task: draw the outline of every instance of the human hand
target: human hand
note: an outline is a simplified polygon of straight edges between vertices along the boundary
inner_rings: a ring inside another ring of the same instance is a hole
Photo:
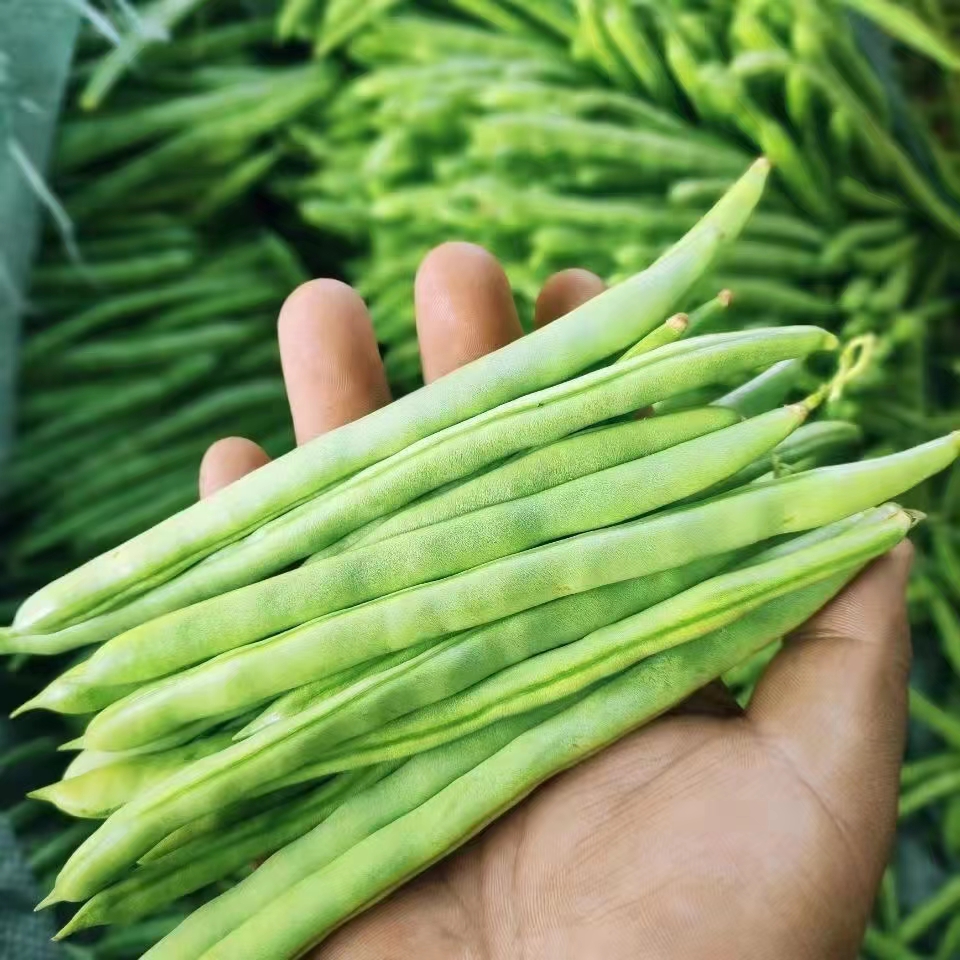
[[[871,566],[815,618],[788,640],[761,680],[745,713],[716,685],[580,766],[552,780],[464,848],[339,930],[313,953],[314,960],[375,960],[544,957],[745,960],[844,960],[855,956],[893,837],[906,718],[906,697],[910,647],[904,600],[911,550],[903,545]],[[367,311],[357,294],[337,281],[319,280],[300,287],[285,303],[278,323],[283,368],[298,444],[365,414],[391,399]],[[416,314],[425,378],[429,381],[522,335],[508,283],[496,261],[478,247],[457,243],[440,246],[425,259],[416,279]],[[229,437],[210,447],[201,467],[201,495],[207,495],[266,462],[266,454],[252,441]],[[536,323],[542,326],[603,290],[602,282],[586,271],[566,271],[548,280],[536,305]]]

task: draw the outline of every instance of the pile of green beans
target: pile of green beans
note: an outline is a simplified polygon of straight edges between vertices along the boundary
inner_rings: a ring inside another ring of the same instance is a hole
[[[890,501],[949,467],[960,453],[960,434],[952,433],[904,451],[857,461],[858,429],[828,417],[839,396],[869,365],[873,341],[863,337],[840,350],[837,337],[815,326],[759,327],[707,334],[670,313],[746,226],[769,169],[759,160],[656,263],[545,328],[403,399],[279,458],[259,473],[185,510],[36,592],[0,637],[6,652],[40,654],[94,646],[23,707],[82,717],[83,733],[65,745],[77,754],[61,779],[30,794],[83,821],[44,904],[83,903],[59,936],[94,925],[133,923],[207,893],[208,906],[153,947],[153,957],[232,956],[257,928],[256,956],[293,958],[351,916],[453,850],[545,780],[655,717],[710,680],[752,663],[815,611],[866,564],[901,541],[922,515]],[[272,854],[265,870],[243,879],[251,861]],[[272,913],[295,911],[298,919],[279,930]]]

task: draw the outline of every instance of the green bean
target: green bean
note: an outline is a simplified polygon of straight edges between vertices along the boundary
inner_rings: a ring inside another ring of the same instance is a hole
[[[899,809],[899,818],[904,819],[930,804],[943,799],[960,793],[960,770],[945,773],[929,779],[901,795]]]
[[[182,854],[182,850],[197,851],[218,843],[219,839],[226,831],[243,829],[243,825],[267,812],[282,809],[288,804],[298,804],[314,787],[304,783],[276,789],[272,782],[262,786],[258,795],[251,798],[238,800],[234,798],[213,810],[182,825],[167,835],[137,859],[138,864],[145,865],[163,860],[168,864],[172,862],[180,863],[185,855],[188,860],[191,854]],[[322,785],[336,791],[338,797],[343,793],[349,793],[349,785],[327,777]]]
[[[610,0],[602,5],[602,22],[611,43],[641,85],[654,100],[671,105],[675,100],[671,82],[657,51],[636,14],[625,0]]]
[[[960,906],[960,877],[947,882],[932,896],[925,901],[903,920],[897,932],[900,940],[906,944],[914,943],[933,926],[946,917],[955,915]]]
[[[837,189],[839,197],[849,204],[865,211],[883,214],[903,214],[907,207],[901,198],[883,192],[865,184],[849,176],[842,176],[838,182]]]
[[[299,596],[297,622],[306,620],[304,601],[310,604],[313,617],[427,581],[434,581],[553,540],[624,521],[688,496],[726,478],[772,448],[805,420],[807,408],[796,404],[648,455],[519,499],[497,504],[392,538],[387,548],[377,543],[305,567],[277,579],[245,588],[245,597],[235,593],[232,598],[248,604],[254,593],[265,603],[278,610],[281,585],[291,585]],[[257,637],[276,632],[275,624],[245,622],[243,632],[229,629],[225,605],[207,603],[222,623],[222,630],[213,629],[211,615],[197,617],[197,608],[176,619],[186,622],[191,632],[173,630],[172,619],[100,648],[79,670],[93,683],[113,683],[162,675]],[[145,689],[127,703],[135,716],[157,697],[161,702],[169,692],[162,682],[152,692]],[[166,639],[164,651],[143,662],[154,641],[147,635],[158,629]],[[105,713],[90,726],[93,731],[108,725]],[[220,659],[211,670],[222,670],[231,661]],[[338,594],[338,579],[350,593]],[[317,597],[316,583],[323,583],[322,597]],[[203,671],[191,675],[202,684]],[[199,635],[191,631],[203,621]],[[264,695],[279,693],[288,687],[281,687]],[[42,693],[34,704],[44,702]]]
[[[97,711],[139,689],[140,684],[131,684],[116,686],[106,685],[95,687],[83,682],[75,668],[60,675],[55,688],[47,687],[44,699],[54,711],[69,714],[84,714]],[[7,645],[15,645],[15,640],[6,631],[0,631],[0,653],[8,653]],[[9,714],[12,719],[33,707],[29,701]]]
[[[43,362],[47,355],[56,354],[65,346],[112,323],[130,318],[141,313],[155,310],[170,304],[193,303],[214,293],[228,291],[229,285],[221,278],[200,277],[160,288],[120,294],[63,319],[28,338],[24,345],[22,360],[26,364]]]
[[[775,364],[757,376],[715,401],[716,405],[729,408],[745,417],[754,416],[780,404],[785,403],[790,393],[797,388],[799,380],[803,372],[803,363],[798,359],[788,359]]]
[[[935,628],[939,637],[941,650],[956,675],[960,677],[960,620],[952,603],[944,596],[942,592],[931,584],[927,602]]]
[[[288,513],[230,551],[223,551],[185,577],[165,585],[120,610],[49,635],[23,634],[24,652],[52,652],[111,637],[163,611],[216,594],[214,583],[226,589],[269,574],[377,517],[445,483],[527,447],[541,445],[599,420],[634,412],[677,388],[689,387],[784,358],[832,347],[835,339],[817,328],[796,327],[718,335],[673,344],[627,362],[609,365],[570,382],[524,397],[426,439],[350,478],[329,494]],[[273,580],[269,589],[325,575],[333,558],[322,569],[316,564]],[[226,632],[219,639],[204,629],[204,657],[232,644]],[[329,584],[323,593],[324,613],[359,596],[354,588],[343,602]],[[281,621],[272,616],[265,625],[268,634],[303,621],[299,611]],[[411,573],[398,568],[375,584],[378,596],[387,581],[399,583]],[[251,619],[246,635],[249,640],[265,636]],[[215,598],[184,617],[211,609]],[[273,601],[259,612],[259,622],[276,605]],[[408,539],[396,545],[404,549],[414,541]],[[317,595],[312,583],[308,593]],[[172,653],[175,646],[163,644]]]
[[[960,768],[960,752],[945,752],[919,760],[906,763],[902,768],[900,780],[901,788],[907,788],[915,786],[928,778]]]
[[[733,292],[727,289],[722,289],[716,296],[691,312],[689,316],[689,325],[688,332],[701,334],[708,331],[714,323],[730,306],[735,298]]]
[[[104,558],[94,560],[26,600],[14,622],[19,628],[61,625],[126,601],[165,581],[225,543],[230,542],[338,480],[438,430],[534,390],[551,385],[627,347],[653,328],[705,269],[724,238],[735,238],[759,198],[769,166],[759,160],[689,235],[654,266],[631,281],[609,289],[556,322],[438,380],[423,389],[300,448],[253,473]]]
[[[302,73],[258,69],[252,71],[248,80],[222,85],[213,90],[180,97],[168,97],[134,110],[108,116],[89,116],[71,120],[63,125],[57,152],[57,164],[64,169],[76,168],[101,159],[106,155],[135,146],[232,112],[239,112],[258,104],[278,87],[302,82]]]
[[[273,808],[239,823],[206,842],[187,846],[171,852],[161,859],[137,867],[129,877],[106,889],[86,903],[55,937],[59,939],[79,930],[106,923],[129,923],[154,912],[185,895],[235,873],[259,857],[285,846],[322,822],[352,790],[362,790],[390,772],[395,765],[390,764],[342,776],[330,781],[302,797],[295,799],[279,810]]]
[[[945,743],[955,750],[960,750],[960,721],[949,712],[939,707],[914,687],[911,687],[909,696],[910,716],[939,735]]]
[[[654,178],[706,172],[737,176],[744,164],[744,156],[736,149],[718,140],[692,134],[674,135],[653,130],[627,129],[613,124],[554,117],[533,111],[525,113],[489,115],[478,119],[471,127],[470,155],[482,160],[510,152],[519,152],[528,158],[561,157],[570,162],[586,159],[626,163],[637,176]]]
[[[762,457],[713,489],[711,494],[735,489],[771,473],[778,475],[777,470],[785,467],[791,472],[811,466],[823,466],[838,463],[862,444],[862,432],[855,424],[839,421],[820,421],[805,424],[775,448],[769,456]]]
[[[731,289],[735,294],[737,307],[765,312],[778,312],[785,318],[796,316],[823,318],[833,316],[836,311],[836,305],[833,301],[808,290],[773,280],[747,276],[726,274],[712,278],[712,283]]]
[[[298,714],[308,706],[322,698],[328,698],[352,686],[355,682],[373,674],[382,672],[416,657],[432,646],[435,641],[426,641],[425,643],[359,664],[318,680],[300,685],[274,701],[234,735],[234,740],[241,740],[276,722]]]
[[[650,720],[767,642],[795,627],[835,592],[845,578],[841,577],[767,605],[730,628],[649,659],[602,686],[583,699],[519,737],[409,813],[377,831],[320,870],[293,885],[201,956],[210,960],[236,955],[239,943],[252,958],[298,956],[344,920],[375,901],[458,846],[553,775],[589,756],[635,727]]]
[[[142,791],[161,781],[165,776],[199,758],[215,752],[232,741],[232,732],[203,738],[186,746],[159,753],[146,754],[104,764],[30,793],[31,798],[49,802],[65,813],[78,818],[104,818]]]
[[[849,263],[851,252],[863,246],[899,239],[907,233],[907,223],[899,217],[884,218],[853,223],[834,235],[821,254],[824,261],[831,264]]]
[[[149,282],[166,281],[171,274],[183,273],[194,263],[195,255],[191,248],[152,253],[139,257],[131,257],[111,262],[74,265],[38,267],[33,272],[32,281],[50,293],[55,293],[62,289],[89,288],[123,286],[136,286]]]
[[[644,456],[737,422],[736,413],[707,408],[702,408],[657,418],[649,418],[587,430],[535,449],[462,483],[427,496],[392,515],[358,529],[319,554],[325,556],[362,546],[498,503],[523,497],[597,471]]]
[[[199,909],[148,956],[152,960],[175,957],[179,960],[194,958],[228,934],[244,919],[309,873],[325,865],[367,836],[418,806],[524,731],[562,707],[557,705],[541,711],[502,721],[464,739],[413,758],[372,786],[351,796],[314,830],[286,847],[238,885]]]
[[[864,949],[869,956],[881,960],[924,960],[894,937],[883,933],[872,926],[865,931],[863,945]]]
[[[231,733],[239,720],[250,716],[245,713],[237,715],[227,715],[206,719],[179,729],[169,736],[129,751],[121,752],[105,752],[86,749],[82,736],[59,747],[60,751],[75,750],[80,751],[69,765],[63,775],[63,780],[117,761],[164,752],[189,743],[199,736],[216,727],[227,725]]]
[[[61,356],[53,359],[53,366],[59,369],[72,370],[116,371],[120,367],[149,365],[169,362],[186,353],[210,349],[223,350],[250,339],[260,331],[250,323],[210,324],[202,329],[184,332],[132,337],[80,346]]]
[[[369,765],[372,757],[392,760],[472,732],[504,716],[511,716],[582,690],[626,668],[641,659],[718,629],[781,594],[818,581],[837,569],[872,558],[889,549],[904,536],[914,521],[906,514],[882,509],[870,512],[862,522],[830,539],[792,550],[777,549],[772,560],[762,554],[739,569],[720,574],[579,639],[524,659],[463,691],[386,724],[379,723],[371,734],[344,742],[328,756],[294,773],[285,783],[322,776],[338,770]],[[334,724],[315,722],[310,731],[311,740],[324,745],[324,753],[342,737]]]

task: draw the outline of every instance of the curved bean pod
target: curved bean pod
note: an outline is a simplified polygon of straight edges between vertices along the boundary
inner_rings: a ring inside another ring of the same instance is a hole
[[[171,773],[202,757],[213,754],[232,742],[232,732],[203,738],[191,744],[164,752],[120,759],[99,765],[29,793],[30,798],[47,801],[71,816],[82,818],[104,818],[139,793],[158,783]]]

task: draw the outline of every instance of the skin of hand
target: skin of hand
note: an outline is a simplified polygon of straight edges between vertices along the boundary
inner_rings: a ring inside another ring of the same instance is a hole
[[[904,599],[912,548],[902,545],[867,568],[842,594],[787,641],[762,678],[746,711],[740,710],[719,683],[578,767],[553,779],[462,849],[336,932],[311,954],[311,960],[503,960],[571,957],[610,960],[845,960],[855,956],[888,855],[896,823],[899,770],[905,737],[910,644]],[[278,320],[282,362],[298,444],[391,401],[369,316],[360,296],[341,282],[317,279],[298,288],[285,302]],[[509,285],[497,261],[476,245],[448,242],[426,256],[415,281],[415,305],[425,378],[427,382],[522,335]],[[266,462],[266,454],[250,440],[232,437],[213,444],[201,464],[200,493],[205,496]],[[568,270],[549,278],[536,305],[536,325],[547,324],[604,289],[599,278],[583,270]]]

